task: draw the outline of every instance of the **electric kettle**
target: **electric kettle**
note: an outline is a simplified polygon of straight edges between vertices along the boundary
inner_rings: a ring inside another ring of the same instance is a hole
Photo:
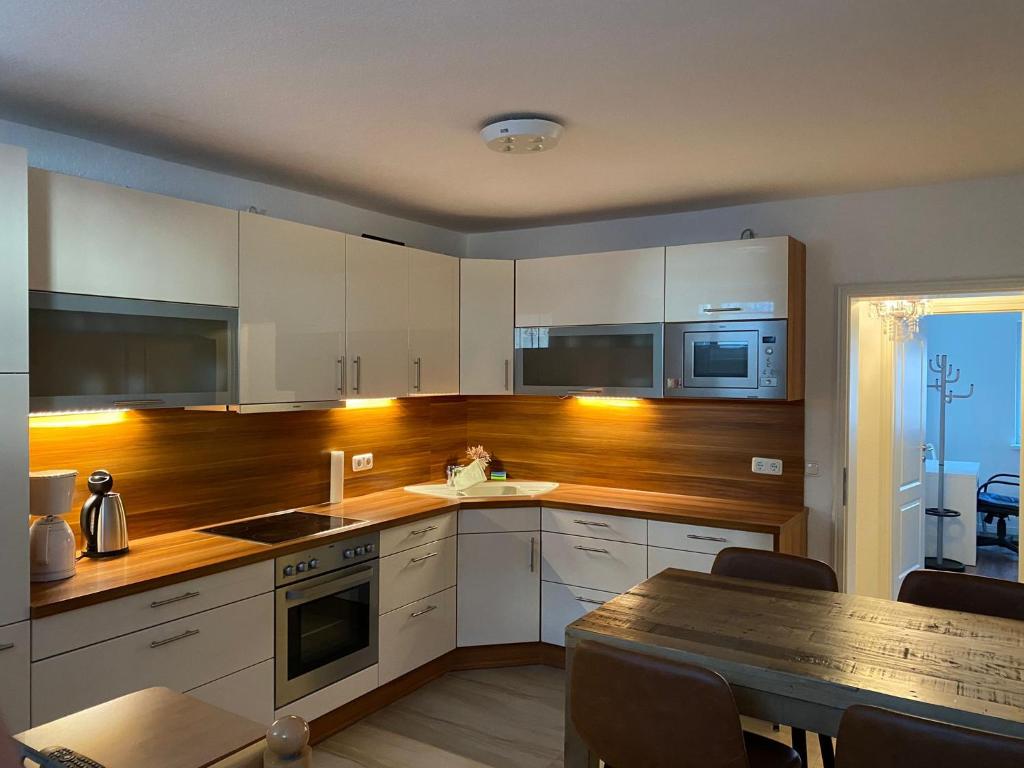
[[[82,552],[84,556],[95,558],[116,556],[127,552],[129,547],[125,511],[119,494],[111,492],[114,480],[107,470],[96,470],[88,478],[87,487],[92,494],[82,507],[81,516],[81,528],[85,543]]]

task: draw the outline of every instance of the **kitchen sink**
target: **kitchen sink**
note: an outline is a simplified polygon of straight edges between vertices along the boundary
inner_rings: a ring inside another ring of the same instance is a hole
[[[471,499],[476,498],[511,497],[531,497],[546,493],[558,487],[558,483],[550,482],[526,482],[488,481],[469,488],[463,491],[459,491],[443,483],[406,486],[404,491],[443,498]]]

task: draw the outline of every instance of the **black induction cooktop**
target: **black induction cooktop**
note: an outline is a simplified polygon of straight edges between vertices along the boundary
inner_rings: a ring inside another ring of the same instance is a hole
[[[199,529],[200,532],[267,544],[274,544],[341,529],[365,522],[354,518],[289,510]]]

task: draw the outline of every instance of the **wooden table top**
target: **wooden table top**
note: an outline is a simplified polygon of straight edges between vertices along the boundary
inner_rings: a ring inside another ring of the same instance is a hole
[[[149,688],[113,700],[31,729],[15,736],[16,741],[38,750],[53,746],[68,747],[110,768],[205,768],[263,739],[266,727],[167,688]]]
[[[795,588],[669,569],[651,578],[568,626],[568,638],[589,639],[696,663],[716,670],[736,686],[830,708],[838,714],[857,702],[1010,735],[1024,736],[1024,622],[921,607],[889,600]]]
[[[464,507],[505,507],[547,505],[562,508],[770,533],[805,543],[806,509],[755,502],[748,502],[599,487],[563,484],[551,492],[531,497],[454,500],[407,492],[400,488],[351,498],[339,503],[303,507],[303,511],[344,516],[366,521],[364,525],[346,528],[338,533],[298,539],[275,545],[260,544],[187,530],[131,541],[129,554],[111,559],[83,559],[78,562],[76,575],[68,580],[33,584],[31,594],[31,618],[39,618],[181,581],[272,558],[362,532],[385,528]]]

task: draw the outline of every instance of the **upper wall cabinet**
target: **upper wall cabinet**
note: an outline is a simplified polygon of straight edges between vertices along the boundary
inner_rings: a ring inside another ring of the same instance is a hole
[[[520,327],[663,322],[665,318],[664,307],[664,288],[665,248],[657,248],[522,260],[516,262],[515,325]]]
[[[227,306],[238,306],[238,212],[54,173],[33,169],[29,173],[29,205],[30,289],[35,290]]]
[[[0,373],[24,373],[28,371],[28,250],[27,155],[25,149],[0,144],[0,269],[4,277],[0,284],[0,328],[3,328],[4,341],[0,346]]]
[[[239,222],[239,389],[241,404],[337,402],[343,395],[344,357],[345,353],[346,237],[343,233],[242,212]]]
[[[461,265],[460,319],[460,392],[469,395],[495,395],[512,394],[514,378],[515,262],[511,260],[463,259]]]
[[[409,343],[410,375],[409,392],[414,395],[459,393],[459,259],[445,255],[407,248],[409,256]]]
[[[802,278],[802,244],[788,237],[764,238],[668,247],[666,255],[666,282],[665,321],[673,322],[742,319],[789,318],[790,296],[794,288],[790,279]],[[799,288],[802,301],[802,284]]]
[[[356,398],[394,397],[407,395],[409,389],[410,376],[409,345],[409,252],[405,247],[354,236],[347,236],[347,304],[347,395]]]

